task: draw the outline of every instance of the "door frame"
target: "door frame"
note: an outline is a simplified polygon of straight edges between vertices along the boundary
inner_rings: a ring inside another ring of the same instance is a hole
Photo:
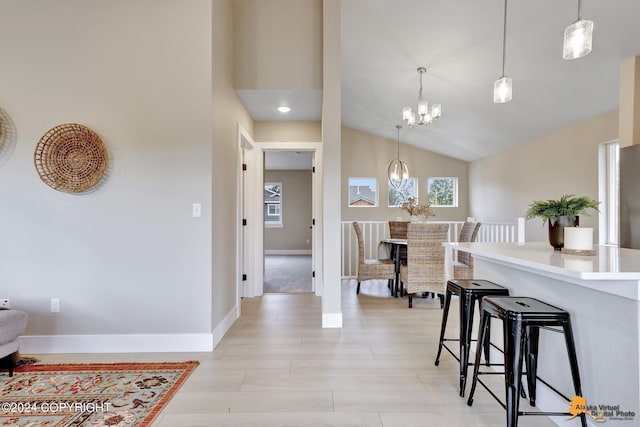
[[[315,173],[312,174],[312,214],[316,224],[312,228],[312,268],[316,275],[312,280],[314,294],[322,296],[322,186],[322,144],[318,142],[253,142],[254,149],[245,152],[245,161],[248,169],[244,172],[245,186],[241,190],[238,198],[245,201],[245,218],[247,222],[245,229],[245,242],[246,247],[243,253],[244,260],[239,263],[244,266],[247,278],[245,287],[240,281],[239,289],[244,288],[243,296],[252,297],[263,295],[264,271],[264,233],[263,202],[262,197],[264,185],[264,151],[313,151]],[[242,228],[242,217],[239,223]],[[238,170],[243,173],[241,166]]]

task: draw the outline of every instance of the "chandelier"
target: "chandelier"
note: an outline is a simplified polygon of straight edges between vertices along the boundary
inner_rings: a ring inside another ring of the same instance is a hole
[[[409,172],[407,164],[399,158],[399,152],[400,144],[399,137],[400,133],[401,125],[396,125],[397,131],[397,157],[391,161],[388,167],[388,176],[389,182],[395,189],[401,188],[405,185],[409,178]]]
[[[418,119],[416,122],[416,115],[411,107],[404,107],[402,110],[403,121],[410,127],[430,124],[441,116],[442,109],[441,108],[441,104],[432,104],[430,109],[427,101],[423,101],[423,96],[422,94],[423,90],[422,75],[427,71],[425,67],[420,67],[416,70],[419,74],[420,82],[418,96],[417,111]]]

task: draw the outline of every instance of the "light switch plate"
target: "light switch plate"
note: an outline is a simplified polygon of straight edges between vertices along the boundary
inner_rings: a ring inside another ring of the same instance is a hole
[[[201,204],[199,203],[193,203],[192,208],[192,217],[197,218],[201,217]]]

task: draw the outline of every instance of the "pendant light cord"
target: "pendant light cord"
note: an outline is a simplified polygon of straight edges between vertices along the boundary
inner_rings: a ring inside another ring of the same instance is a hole
[[[502,77],[506,76],[504,71],[505,69],[506,53],[506,42],[507,20],[507,0],[505,0],[504,5],[504,13],[503,34],[503,42],[502,63]]]
[[[400,129],[403,127],[399,125],[396,125],[397,131],[397,158],[399,161],[399,137]]]
[[[578,20],[579,22],[582,18],[581,17],[581,0],[578,0]]]

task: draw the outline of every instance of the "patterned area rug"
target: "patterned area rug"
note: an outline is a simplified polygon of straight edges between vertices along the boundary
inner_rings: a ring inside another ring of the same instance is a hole
[[[183,362],[92,364],[34,364],[17,367],[12,378],[5,374],[0,375],[0,426],[24,427],[113,426],[119,427],[148,426],[167,403],[197,365],[197,361]]]

